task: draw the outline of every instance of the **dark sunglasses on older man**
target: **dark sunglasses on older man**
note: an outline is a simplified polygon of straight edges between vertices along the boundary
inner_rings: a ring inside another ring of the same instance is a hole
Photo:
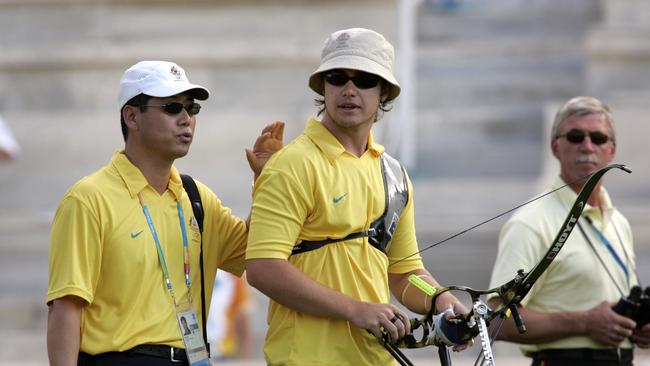
[[[347,75],[345,72],[339,71],[333,71],[325,74],[324,78],[326,82],[334,86],[343,86],[350,80],[352,80],[353,84],[357,87],[361,89],[368,89],[376,87],[378,85],[381,78],[375,75],[363,72],[358,72],[356,75],[352,76]]]
[[[174,102],[161,105],[140,105],[140,107],[153,107],[162,108],[167,113],[171,115],[175,115],[179,113],[184,109],[186,110],[189,115],[197,115],[201,109],[201,105],[197,103],[193,102],[185,105],[179,102]]]
[[[578,144],[582,143],[587,135],[593,144],[597,145],[601,145],[606,143],[610,140],[609,136],[603,133],[599,132],[586,132],[582,130],[572,129],[565,134],[556,136],[559,138],[566,137],[567,141],[573,144]]]

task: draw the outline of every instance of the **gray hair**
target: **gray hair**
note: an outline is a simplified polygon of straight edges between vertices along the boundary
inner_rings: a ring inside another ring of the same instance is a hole
[[[595,98],[587,96],[579,96],[571,99],[564,104],[557,112],[552,127],[551,135],[553,139],[558,138],[560,134],[559,130],[562,124],[569,118],[573,116],[581,117],[593,114],[603,114],[608,124],[608,128],[611,139],[615,142],[615,134],[613,117],[610,109],[606,104]]]

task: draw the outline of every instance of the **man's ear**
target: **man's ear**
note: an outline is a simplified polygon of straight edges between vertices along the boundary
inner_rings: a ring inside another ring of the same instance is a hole
[[[551,142],[550,142],[552,154],[557,158],[558,158],[558,154],[557,152],[558,148],[558,144],[557,140],[559,140],[556,138],[552,138]]]
[[[387,89],[383,91],[380,97],[380,101],[381,103],[385,103],[388,97],[388,89]]]
[[[384,81],[384,84],[382,84],[380,99],[381,104],[382,103],[386,102],[387,99],[389,95],[389,90],[390,90],[387,84]]]
[[[136,130],[138,129],[137,120],[138,113],[135,111],[140,107],[127,105],[123,108],[122,113],[122,117],[126,125],[129,129],[132,129]]]

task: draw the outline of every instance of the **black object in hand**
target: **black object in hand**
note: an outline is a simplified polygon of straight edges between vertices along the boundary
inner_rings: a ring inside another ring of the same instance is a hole
[[[642,291],[639,286],[634,286],[627,297],[621,297],[617,303],[613,306],[613,310],[617,313],[621,315],[634,320],[641,306],[641,299]]]
[[[650,323],[650,286],[646,287],[641,297],[640,303],[640,307],[634,319],[637,323],[637,328],[640,328],[649,323]]]

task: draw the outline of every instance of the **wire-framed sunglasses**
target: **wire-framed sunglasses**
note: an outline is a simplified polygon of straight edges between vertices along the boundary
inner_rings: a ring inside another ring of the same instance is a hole
[[[376,87],[381,79],[380,77],[375,75],[363,72],[358,72],[356,75],[352,76],[347,75],[344,71],[333,71],[325,74],[324,79],[326,82],[334,86],[342,86],[346,84],[349,80],[352,80],[353,84],[357,87],[361,89],[370,89]]]
[[[582,130],[576,129],[572,129],[565,134],[559,135],[556,138],[560,138],[564,137],[569,142],[573,144],[578,144],[582,143],[587,135],[593,144],[597,145],[601,145],[606,143],[611,140],[609,136],[601,132],[596,131],[594,132],[586,132]]]
[[[189,115],[197,115],[201,109],[201,104],[193,102],[186,105],[182,103],[178,102],[174,102],[161,105],[140,105],[140,107],[151,107],[162,108],[167,113],[171,115],[175,115],[179,113],[184,109],[186,110]]]

